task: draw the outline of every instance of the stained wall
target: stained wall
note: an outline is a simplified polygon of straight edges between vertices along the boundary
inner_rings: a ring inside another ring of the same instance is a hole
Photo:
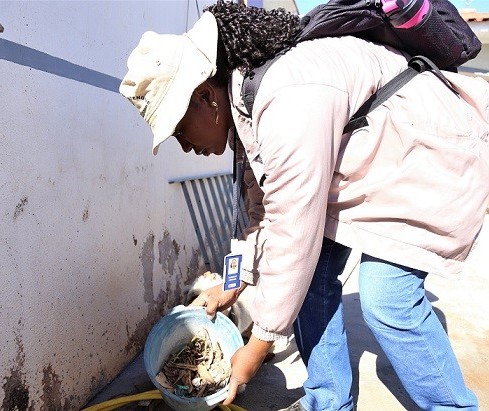
[[[2,2],[0,45],[0,136],[0,391],[0,408],[6,410],[76,410],[118,374],[141,349],[150,328],[167,309],[181,302],[182,295],[202,264],[194,229],[179,185],[167,183],[170,179],[231,170],[231,155],[202,159],[192,154],[183,154],[175,142],[166,142],[156,157],[151,154],[151,131],[131,104],[116,92],[119,82],[126,72],[126,59],[144,31],[181,33],[195,21],[206,2],[169,0],[157,2],[125,1],[90,1]]]

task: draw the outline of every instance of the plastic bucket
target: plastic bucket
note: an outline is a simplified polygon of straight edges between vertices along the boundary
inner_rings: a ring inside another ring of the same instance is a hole
[[[174,308],[153,327],[146,340],[144,350],[144,362],[146,370],[155,387],[159,389],[165,402],[176,411],[207,411],[213,408],[227,397],[228,387],[223,388],[211,395],[204,397],[195,397],[183,398],[176,395],[161,386],[155,378],[160,371],[165,361],[176,351],[184,347],[198,331],[205,327],[209,333],[211,340],[218,342],[222,350],[224,358],[229,361],[237,349],[243,345],[243,341],[238,329],[230,319],[219,312],[213,320],[208,319],[204,309],[199,307],[186,307],[181,305]]]

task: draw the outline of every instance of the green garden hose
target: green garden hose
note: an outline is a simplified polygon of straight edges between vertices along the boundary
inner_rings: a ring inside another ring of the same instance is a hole
[[[82,411],[108,411],[113,410],[128,404],[132,402],[157,399],[162,399],[162,396],[159,390],[155,389],[156,390],[152,390],[128,396],[122,397],[117,398],[100,403],[81,410]],[[234,404],[226,405],[219,404],[217,408],[222,411],[246,411],[246,410]]]

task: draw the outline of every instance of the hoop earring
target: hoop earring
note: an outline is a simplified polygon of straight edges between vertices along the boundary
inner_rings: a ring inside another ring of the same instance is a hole
[[[211,104],[212,107],[215,107],[216,114],[215,123],[216,125],[219,124],[219,118],[218,107],[217,103],[213,101]]]

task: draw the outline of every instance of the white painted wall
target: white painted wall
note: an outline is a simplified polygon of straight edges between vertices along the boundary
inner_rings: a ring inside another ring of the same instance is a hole
[[[192,154],[184,154],[174,142],[165,142],[156,158],[151,153],[151,132],[135,109],[118,93],[6,60],[7,45],[0,42],[0,93],[2,104],[0,115],[1,152],[0,159],[0,409],[47,410],[78,409],[125,366],[143,346],[148,331],[161,314],[180,301],[184,287],[190,282],[202,262],[198,255],[198,244],[179,185],[168,185],[168,179],[231,170],[231,155],[201,159]],[[5,29],[0,38],[47,54],[119,79],[126,73],[126,59],[145,30],[181,33],[197,19],[195,0],[158,1],[90,1],[2,2],[0,22]],[[198,0],[200,9],[207,3]]]

